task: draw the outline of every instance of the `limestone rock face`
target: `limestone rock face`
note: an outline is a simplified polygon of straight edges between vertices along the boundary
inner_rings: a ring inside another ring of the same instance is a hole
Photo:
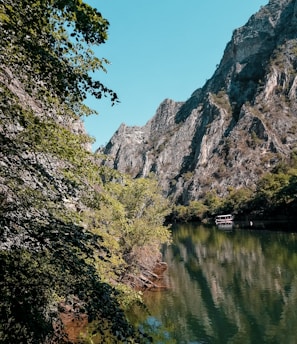
[[[234,31],[231,41],[227,44],[222,59],[213,76],[201,89],[196,89],[186,102],[177,102],[167,99],[162,102],[153,118],[143,127],[128,127],[123,123],[106,146],[99,152],[107,154],[108,158],[103,163],[135,177],[146,176],[152,172],[156,174],[166,195],[171,197],[173,201],[186,204],[189,200],[198,199],[212,189],[223,196],[230,187],[239,187],[244,186],[253,188],[260,176],[269,171],[283,159],[287,159],[297,145],[297,108],[296,104],[297,84],[297,0],[271,0],[268,5],[263,7],[249,19],[246,25]]]

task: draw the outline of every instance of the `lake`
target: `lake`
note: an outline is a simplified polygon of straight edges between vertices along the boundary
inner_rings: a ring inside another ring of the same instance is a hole
[[[198,224],[182,224],[173,227],[173,244],[163,249],[164,260],[169,265],[163,280],[169,286],[166,291],[144,293],[144,299],[151,315],[143,317],[137,314],[143,326],[154,333],[154,343],[181,343],[237,344],[254,343],[297,344],[297,235],[288,224],[286,232],[278,230],[277,225],[274,231],[242,229],[219,229],[214,226],[206,226]]]

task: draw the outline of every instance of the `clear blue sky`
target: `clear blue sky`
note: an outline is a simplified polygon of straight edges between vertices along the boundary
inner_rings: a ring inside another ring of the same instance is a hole
[[[120,99],[120,103],[112,107],[109,101],[88,99],[87,104],[98,111],[100,115],[88,117],[85,121],[85,126],[89,134],[96,139],[94,149],[108,142],[121,123],[129,125],[144,125],[149,119],[153,117],[159,105],[166,97],[178,101],[186,101],[197,88],[202,87],[207,79],[211,78],[222,57],[226,44],[230,41],[233,30],[245,24],[251,15],[259,10],[260,6],[267,4],[269,0],[150,0],[85,0],[91,5],[97,8],[110,23],[109,38],[107,42],[96,49],[96,55],[100,58],[105,57],[112,63],[107,66],[107,73],[100,71],[96,77],[107,86],[116,92]]]

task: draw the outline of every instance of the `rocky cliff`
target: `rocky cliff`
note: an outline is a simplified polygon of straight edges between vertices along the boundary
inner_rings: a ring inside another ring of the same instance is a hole
[[[272,0],[248,20],[247,24],[233,32],[232,39],[227,45],[220,63],[211,78],[203,87],[198,89],[184,102],[178,102],[168,99],[164,100],[157,110],[155,116],[142,127],[128,127],[123,123],[106,146],[99,151],[108,155],[103,163],[135,177],[146,176],[152,171],[156,174],[166,195],[176,202],[186,204],[190,200],[202,198],[208,190],[214,190],[220,195],[226,194],[229,187],[237,188],[243,186],[253,188],[260,176],[269,171],[281,161],[288,158],[297,145],[297,107],[296,103],[297,87],[297,0]]]

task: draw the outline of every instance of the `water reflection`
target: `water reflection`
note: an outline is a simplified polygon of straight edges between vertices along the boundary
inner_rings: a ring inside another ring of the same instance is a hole
[[[220,230],[214,227],[207,227],[200,225],[180,225],[174,229],[174,244],[164,249],[164,258],[168,265],[168,271],[165,277],[170,289],[165,292],[150,293],[145,296],[147,304],[152,316],[163,325],[169,342],[184,343],[287,343],[297,343],[297,305],[297,233],[270,232],[266,231]],[[166,341],[162,341],[155,341],[161,343]]]

